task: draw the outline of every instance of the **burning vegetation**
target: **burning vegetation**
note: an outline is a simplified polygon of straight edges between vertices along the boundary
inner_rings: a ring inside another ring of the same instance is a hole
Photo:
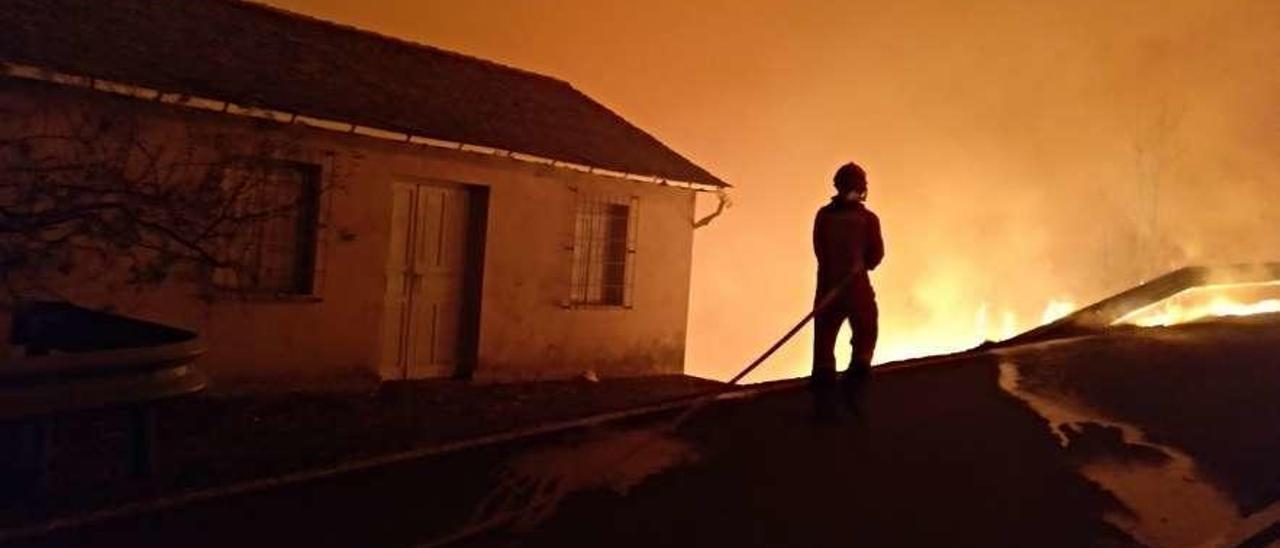
[[[1185,290],[1167,299],[1139,309],[1121,318],[1117,323],[1145,327],[1169,326],[1214,318],[1247,316],[1280,312],[1280,282],[1201,286]]]

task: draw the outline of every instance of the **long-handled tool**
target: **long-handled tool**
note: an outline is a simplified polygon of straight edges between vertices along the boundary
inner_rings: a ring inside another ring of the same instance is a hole
[[[671,431],[677,429],[684,421],[713,401],[721,394],[730,390],[740,381],[762,364],[792,338],[820,312],[830,306],[839,295],[852,280],[856,272],[851,271],[843,280],[828,290],[809,312],[779,339],[758,357],[727,382],[725,387],[709,393],[691,403],[689,407],[672,421],[668,427]]]
[[[419,548],[445,546],[516,522],[529,526],[551,515],[562,497],[571,491],[565,486],[545,481],[530,481],[520,478],[511,484],[507,473],[507,481],[501,481],[496,489],[483,499],[470,524],[445,536],[432,540]],[[809,312],[759,356],[732,378],[722,387],[696,398],[683,411],[664,427],[654,432],[667,432],[674,431],[697,412],[726,392],[762,364],[791,339],[820,312],[829,307],[855,276],[856,272],[850,272],[846,277],[824,294]],[[606,473],[627,463],[662,436],[638,436],[617,458],[606,463],[586,463],[598,473]]]

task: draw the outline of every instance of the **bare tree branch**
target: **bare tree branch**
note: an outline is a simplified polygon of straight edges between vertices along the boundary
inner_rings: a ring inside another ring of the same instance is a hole
[[[242,262],[257,245],[262,226],[277,219],[297,217],[306,192],[282,192],[273,186],[281,183],[265,160],[276,159],[293,145],[271,132],[226,134],[187,124],[158,131],[134,109],[122,104],[98,109],[66,101],[40,105],[24,111],[6,109],[0,117],[0,291],[10,298],[22,287],[45,287],[45,280],[93,263],[95,269],[130,271],[133,284],[159,283],[180,271],[206,273],[227,268],[243,272],[250,267]],[[206,274],[201,282],[213,284]]]

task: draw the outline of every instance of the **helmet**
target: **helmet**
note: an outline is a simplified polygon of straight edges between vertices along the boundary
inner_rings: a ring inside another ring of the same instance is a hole
[[[867,188],[867,181],[865,171],[855,163],[849,162],[839,167],[833,177],[833,182],[835,187],[839,193],[843,194],[853,191],[864,192]]]

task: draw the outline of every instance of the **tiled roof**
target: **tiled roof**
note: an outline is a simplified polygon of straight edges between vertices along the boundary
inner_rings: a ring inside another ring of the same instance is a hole
[[[713,186],[728,185],[563,81],[432,47],[412,43],[260,5],[236,0],[4,0],[0,5],[0,60],[173,92],[328,119],[448,141],[495,148],[621,172]]]

